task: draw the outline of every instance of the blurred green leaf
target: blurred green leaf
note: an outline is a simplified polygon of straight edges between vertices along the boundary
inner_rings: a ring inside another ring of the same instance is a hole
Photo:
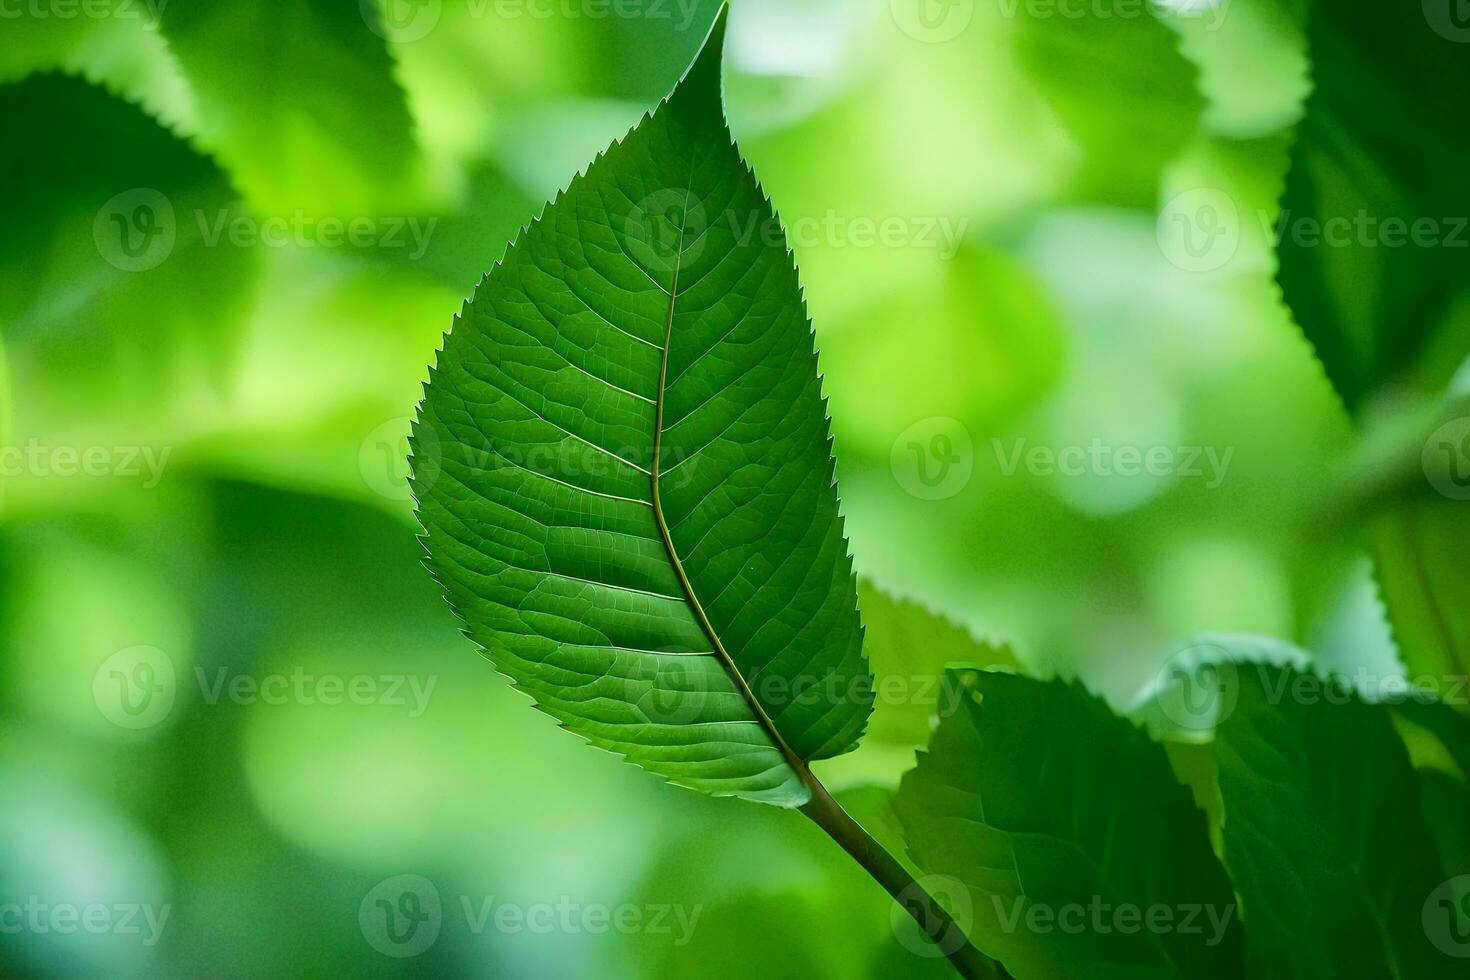
[[[1419,806],[1417,780],[1385,706],[1365,705],[1336,684],[1279,667],[1241,673],[1238,703],[1218,729],[1215,743],[1225,810],[1224,839],[1226,861],[1242,903],[1248,975],[1293,978],[1373,977],[1430,978],[1446,976],[1451,964],[1430,945],[1420,920],[1422,907],[1441,880],[1438,860]]]
[[[1290,666],[1306,671],[1313,660],[1308,651],[1272,637],[1239,634],[1203,634],[1173,653],[1154,679],[1143,687],[1125,712],[1145,727],[1154,738],[1164,741],[1201,744],[1212,740],[1218,722],[1233,710],[1241,673],[1255,670],[1263,665]]]
[[[871,701],[849,556],[843,536],[813,342],[793,267],[769,204],[730,140],[720,104],[723,15],[700,56],[668,101],[569,185],[488,275],[450,333],[431,378],[413,438],[413,482],[433,570],[478,646],[542,708],[584,738],[687,787],[792,806],[809,799],[806,761],[847,751],[863,729]]]
[[[1412,503],[1376,522],[1370,534],[1379,583],[1393,633],[1410,675],[1447,683],[1470,676],[1470,577],[1465,574],[1465,555],[1470,552],[1470,516],[1463,501],[1429,498]]]
[[[162,8],[161,29],[197,96],[202,140],[217,153],[255,206],[266,214],[290,214],[300,209],[347,219],[416,207],[423,202],[423,175],[405,94],[396,80],[377,9],[373,4],[332,0],[304,0],[286,5],[260,0],[219,3],[208,0],[171,0]]]
[[[1098,5],[1071,10],[1017,1],[1002,4],[1002,11],[1018,9],[1017,48],[1022,64],[1081,150],[1075,180],[1078,193],[1084,198],[1152,209],[1156,204],[1162,170],[1195,136],[1205,104],[1196,87],[1196,69],[1180,54],[1178,38],[1142,3],[1131,9],[1133,17]]]
[[[85,7],[35,3],[8,8],[5,16],[6,42],[0,49],[0,81],[19,80],[31,74],[53,71],[84,77],[147,108],[148,112],[174,126],[191,128],[194,120],[191,95],[175,61],[158,30],[155,12],[161,5],[160,0],[89,0]]]
[[[875,677],[874,711],[859,749],[823,762],[817,768],[825,784],[832,786],[870,782],[896,787],[902,774],[913,766],[914,752],[927,744],[944,697],[943,685],[950,677],[944,668],[957,664],[1022,670],[1022,666],[1008,646],[979,641],[964,627],[910,599],[894,597],[869,581],[860,579],[858,593],[864,628],[864,649]]]
[[[485,271],[501,259],[507,247],[536,214],[538,205],[497,162],[487,161],[475,165],[468,175],[462,201],[454,210],[439,219],[427,240],[424,254],[412,264],[417,268],[435,276],[468,298]]]
[[[1395,709],[1397,713],[1415,725],[1430,732],[1440,743],[1463,776],[1470,777],[1470,717],[1457,711],[1445,702],[1406,698],[1396,703]],[[1446,693],[1462,704],[1470,693],[1463,689],[1463,676],[1459,687]]]
[[[1432,831],[1444,874],[1452,877],[1470,874],[1470,787],[1465,781],[1438,770],[1420,770],[1418,774],[1420,799],[1424,816]]]
[[[1395,713],[1400,721],[1408,721],[1399,728],[1417,768],[1421,809],[1432,832],[1445,874],[1451,876],[1470,874],[1470,765],[1470,717],[1439,701],[1407,699],[1395,704]],[[1457,696],[1464,703],[1461,691]]]
[[[834,425],[843,448],[886,461],[896,438],[917,421],[935,417],[952,418],[975,433],[998,431],[1051,394],[1063,376],[1066,359],[1063,325],[1048,292],[1020,263],[996,251],[954,239],[945,246],[954,248],[935,277],[915,280],[909,287],[870,303],[840,324],[824,347],[824,368],[841,381],[832,385]],[[873,398],[874,390],[885,390],[885,398]],[[952,227],[939,235],[963,231]]]
[[[6,235],[0,242],[0,317],[18,390],[16,435],[43,437],[88,424],[91,439],[142,438],[150,429],[186,418],[191,407],[221,385],[235,351],[244,302],[255,274],[255,255],[206,238],[203,226],[230,212],[235,193],[216,164],[135,106],[80,78],[42,74],[0,88],[0,130],[8,134],[0,153],[0,176],[10,196]]]
[[[554,198],[567,184],[570,176],[585,168],[585,163],[637,125],[644,113],[644,104],[611,100],[578,99],[537,105],[534,110],[524,110],[512,115],[506,124],[507,131],[497,147],[497,155],[503,167],[525,193],[539,200]]]
[[[1354,412],[1384,383],[1404,380],[1446,320],[1470,277],[1470,198],[1461,163],[1470,153],[1470,136],[1463,125],[1463,94],[1470,85],[1470,59],[1465,58],[1464,29],[1453,22],[1455,4],[1378,3],[1373,0],[1315,5],[1308,34],[1315,83],[1292,155],[1279,225],[1279,283],[1296,320],[1314,347],[1347,407]],[[1437,393],[1449,379],[1445,376],[1414,379]]]
[[[751,892],[702,907],[688,944],[668,951],[661,964],[648,975],[666,980],[705,980],[711,963],[739,962],[749,976],[819,978],[839,976],[825,963],[819,944],[812,941],[807,923],[819,921],[820,909],[797,893]]]
[[[1240,935],[1229,881],[1211,850],[1204,816],[1174,779],[1163,750],[1080,686],[1058,680],[1045,682],[1003,673],[957,670],[953,697],[928,750],[904,779],[896,803],[913,858],[929,874],[956,876],[969,890],[975,944],[997,957],[1017,980],[1063,976],[1112,977],[1228,977],[1240,975]],[[1200,931],[1177,928],[1118,928],[1113,916],[1131,907],[1140,920],[1166,908],[1171,923],[1192,908]]]
[[[1297,122],[1310,87],[1303,26],[1305,15],[1298,0],[1167,0],[1159,5],[1172,11],[1165,22],[1180,35],[1181,50],[1199,69],[1199,89],[1208,102],[1203,122],[1213,132],[1235,139],[1249,139],[1280,130]]]

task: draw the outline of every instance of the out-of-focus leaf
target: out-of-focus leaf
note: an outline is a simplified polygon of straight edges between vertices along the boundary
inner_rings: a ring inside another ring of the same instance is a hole
[[[1401,732],[1418,769],[1419,795],[1422,812],[1433,833],[1444,873],[1450,877],[1470,874],[1470,773],[1470,717],[1441,702],[1410,699],[1395,705],[1396,715],[1410,723]],[[1431,760],[1427,764],[1418,757],[1427,753]],[[1431,739],[1426,753],[1424,739]]]
[[[162,9],[161,28],[197,96],[202,140],[218,154],[254,205],[267,214],[292,214],[298,209],[347,219],[415,207],[421,204],[423,175],[406,98],[394,75],[377,10],[372,4],[331,0],[306,0],[285,4],[259,0],[219,3],[208,0],[170,0]]]
[[[1414,371],[1417,362],[1470,280],[1470,192],[1461,163],[1470,155],[1470,135],[1463,124],[1463,93],[1470,88],[1470,59],[1465,58],[1465,30],[1454,22],[1454,3],[1381,3],[1374,0],[1352,0],[1342,3],[1316,3],[1307,33],[1315,83],[1294,148],[1282,204],[1279,283],[1296,320],[1312,344],[1347,407],[1355,412],[1373,391]],[[1414,379],[1436,392],[1449,380],[1447,376]]]
[[[1172,775],[1164,750],[1078,685],[1057,680],[1045,682],[1009,674],[956,671],[955,699],[914,771],[905,776],[896,803],[913,858],[926,873],[955,876],[969,889],[975,945],[998,958],[1017,980],[1058,977],[1239,977],[1240,936],[1230,884],[1210,846],[1204,817]],[[1156,928],[1118,929],[1112,919],[1084,909],[1168,909],[1171,923],[1189,907],[1199,918],[1200,931]]]
[[[1199,89],[1208,102],[1203,119],[1204,127],[1224,137],[1242,140],[1277,132],[1297,121],[1310,88],[1303,25],[1305,14],[1280,0],[1160,0],[1159,6],[1170,11],[1164,22],[1179,34],[1181,50],[1199,68]]]
[[[1432,734],[1441,744],[1462,775],[1470,779],[1470,717],[1460,713],[1444,702],[1407,698],[1397,703],[1395,709],[1403,718]],[[1456,697],[1462,705],[1467,694],[1462,684],[1446,695]]]
[[[212,245],[201,229],[232,213],[233,190],[220,168],[135,106],[79,78],[45,74],[0,88],[0,176],[9,198],[6,233],[0,241],[0,317],[18,390],[16,436],[43,438],[86,422],[93,440],[140,437],[138,429],[179,419],[171,410],[209,396],[210,384],[219,385],[235,348],[244,299],[255,274],[255,256],[220,239]]]
[[[953,665],[1023,669],[1008,646],[978,641],[966,628],[912,600],[894,597],[866,580],[859,582],[859,603],[865,630],[864,649],[875,677],[874,710],[861,746],[854,752],[823,762],[817,769],[828,786],[873,782],[896,788],[901,775],[913,766],[914,752],[928,744],[937,715],[944,703],[943,685],[952,677],[944,668]]]
[[[1051,392],[1063,376],[1065,360],[1063,326],[1045,287],[1018,262],[998,252],[957,240],[942,241],[963,231],[956,225],[939,225],[932,232],[943,253],[954,248],[936,275],[874,302],[843,322],[824,345],[824,365],[842,382],[832,390],[834,424],[842,447],[886,461],[897,436],[920,419],[950,417],[974,433],[999,431]],[[905,379],[922,379],[922,383],[903,383]]]
[[[1448,684],[1470,676],[1470,575],[1466,575],[1466,557],[1470,552],[1470,502],[1428,498],[1410,503],[1396,513],[1384,517],[1373,527],[1371,540],[1383,600],[1394,635],[1410,675]]]
[[[1443,872],[1450,877],[1470,874],[1470,786],[1464,781],[1441,771],[1432,769],[1418,771],[1420,801],[1424,816],[1433,833]]]
[[[585,162],[637,124],[644,113],[643,104],[613,100],[580,99],[538,105],[513,114],[505,123],[505,131],[496,148],[496,155],[507,174],[515,180],[523,192],[540,200],[553,198]]]
[[[691,936],[681,942],[677,918],[671,916],[674,927],[665,934],[643,936],[626,943],[621,959],[633,966],[631,977],[786,975],[794,963],[804,978],[856,977],[879,950],[896,945],[890,926],[893,913],[908,917],[872,879],[814,825],[770,808],[730,807],[686,793],[657,793],[659,825],[655,843],[643,857],[652,862],[632,893],[682,908],[686,917],[698,916]],[[767,956],[767,945],[791,951],[787,964]],[[821,928],[792,929],[793,924],[820,922]],[[758,909],[763,903],[774,908],[776,920]],[[843,793],[844,807],[852,798]]]
[[[837,976],[823,963],[823,950],[806,924],[820,919],[821,909],[798,893],[747,893],[724,900],[692,907],[700,911],[686,942],[667,951],[660,964],[646,975],[661,980],[704,980],[709,974],[709,964],[739,962],[749,976],[818,978]],[[676,941],[684,939],[675,927]]]
[[[67,16],[64,4],[26,4],[10,8],[5,16],[6,43],[0,47],[0,81],[15,81],[35,73],[58,71],[87,78],[145,107],[149,113],[175,127],[193,128],[193,99],[174,59],[157,28],[156,12],[161,0],[92,0],[84,7],[69,8],[77,15]]]
[[[1136,16],[1120,16],[1117,11],[1093,5],[1061,15],[1057,9],[1018,1],[1002,3],[1002,11],[1019,6],[1017,43],[1021,62],[1082,151],[1076,177],[1077,192],[1085,198],[1152,209],[1156,203],[1162,169],[1195,137],[1205,104],[1196,87],[1196,69],[1180,54],[1178,38],[1141,4]]]
[[[8,445],[10,441],[11,403],[11,384],[7,359],[5,353],[4,333],[0,331],[0,446]],[[0,514],[4,514],[4,488],[0,485]],[[4,611],[4,606],[0,604],[0,612]]]
[[[1312,659],[1307,651],[1272,637],[1238,634],[1202,634],[1172,654],[1153,680],[1140,691],[1125,711],[1159,740],[1201,744],[1210,740],[1220,719],[1232,711],[1239,692],[1240,674],[1271,665],[1307,669]]]
[[[1234,710],[1219,726],[1215,743],[1225,810],[1224,853],[1242,908],[1246,937],[1247,975],[1292,978],[1364,977],[1433,978],[1447,976],[1454,965],[1430,946],[1420,920],[1422,906],[1441,881],[1438,859],[1419,805],[1416,778],[1386,706],[1364,704],[1337,685],[1278,667],[1243,673]]]
[[[1211,841],[1217,853],[1222,849],[1220,832],[1223,824],[1223,807],[1218,784],[1218,768],[1211,745],[1172,741],[1164,741],[1163,745],[1176,779],[1191,791],[1196,806],[1205,813],[1208,823]]]
[[[486,269],[500,260],[509,244],[536,213],[538,205],[495,161],[482,161],[469,172],[462,200],[454,211],[439,218],[427,240],[423,255],[414,263],[414,267],[435,276],[468,297]]]
[[[768,202],[732,142],[720,106],[723,13],[700,56],[670,98],[559,195],[483,281],[444,343],[414,429],[413,484],[433,571],[477,644],[538,706],[593,743],[692,789],[792,806],[809,800],[806,763],[850,750],[864,727],[871,699],[851,566],[842,527],[813,340],[791,258]]]

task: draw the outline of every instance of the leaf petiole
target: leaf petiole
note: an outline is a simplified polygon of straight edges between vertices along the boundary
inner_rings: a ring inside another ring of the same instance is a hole
[[[912,916],[920,928],[949,960],[959,974],[969,980],[1003,980],[1008,976],[1000,966],[973,946],[963,930],[944,907],[836,801],[809,769],[803,775],[813,798],[799,809],[840,846]]]

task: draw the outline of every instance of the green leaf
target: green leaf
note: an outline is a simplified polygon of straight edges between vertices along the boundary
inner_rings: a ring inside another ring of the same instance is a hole
[[[1279,281],[1288,304],[1349,409],[1355,411],[1372,391],[1412,370],[1470,279],[1470,236],[1464,225],[1470,202],[1462,164],[1470,153],[1470,133],[1463,124],[1463,94],[1470,86],[1470,59],[1465,58],[1465,32],[1451,21],[1455,3],[1383,3],[1370,0],[1316,4],[1307,32],[1316,83],[1293,152],[1282,205]],[[1390,220],[1408,229],[1425,220],[1419,242],[1385,226]],[[1448,381],[1448,375],[1425,379],[1436,392]]]
[[[1057,386],[1065,366],[1064,323],[1044,286],[1020,262],[996,250],[964,242],[944,266],[940,279],[919,278],[890,294],[866,303],[843,321],[823,359],[828,371],[844,383],[832,392],[834,423],[848,455],[863,453],[887,463],[895,440],[919,418],[951,417],[974,432],[1002,431]],[[923,385],[898,385],[894,378],[923,378]],[[911,329],[914,322],[926,324],[921,333]]]
[[[1240,673],[1268,665],[1290,665],[1305,670],[1312,660],[1310,653],[1276,638],[1249,634],[1211,633],[1198,636],[1170,656],[1153,680],[1144,686],[1125,711],[1127,715],[1144,726],[1154,738],[1169,742],[1202,744],[1210,741],[1221,716],[1228,716],[1237,698]]]
[[[722,13],[701,55],[672,95],[555,199],[482,282],[444,342],[413,432],[414,486],[433,571],[475,642],[539,707],[584,738],[686,787],[791,806],[807,802],[806,763],[851,749],[864,727],[872,699],[811,331],[794,266],[769,203],[730,139],[721,108]]]
[[[1432,831],[1444,874],[1450,877],[1470,874],[1470,785],[1444,772],[1430,769],[1418,771],[1421,806],[1426,820]]]
[[[1230,885],[1210,846],[1204,815],[1194,807],[1189,792],[1175,782],[1164,750],[1078,685],[1057,680],[1045,682],[1003,673],[955,672],[962,691],[947,711],[918,767],[904,778],[896,803],[913,858],[925,872],[956,877],[971,891],[974,943],[999,959],[1017,980],[1059,977],[1227,977],[1240,975],[1240,937]]]
[[[1173,13],[1165,22],[1180,35],[1180,49],[1199,70],[1198,88],[1207,101],[1203,124],[1213,132],[1237,140],[1253,139],[1295,124],[1310,90],[1303,32],[1306,12],[1297,10],[1298,0],[1233,0],[1211,3],[1170,4]],[[1248,52],[1250,71],[1240,71],[1243,52]]]
[[[6,44],[0,48],[0,81],[20,80],[29,75],[56,71],[85,77],[147,108],[149,113],[174,125],[192,129],[191,98],[176,62],[158,30],[155,12],[161,4],[156,0],[92,0],[83,11],[73,7],[70,17],[54,5],[30,4],[5,16]]]
[[[1423,905],[1441,881],[1438,858],[1419,805],[1417,779],[1386,706],[1364,704],[1336,684],[1279,667],[1242,673],[1237,705],[1217,730],[1216,749],[1225,814],[1224,833],[1225,858],[1240,899],[1246,934],[1247,975],[1280,978],[1432,978],[1450,976],[1456,963],[1440,955],[1429,943],[1420,919]]]
[[[1428,498],[1412,502],[1379,520],[1371,530],[1371,544],[1384,603],[1393,633],[1411,677],[1419,677],[1438,684],[1461,684],[1470,673],[1470,576],[1465,575],[1465,557],[1470,545],[1470,522],[1465,501]]]
[[[1156,204],[1161,171],[1194,139],[1205,104],[1196,87],[1196,69],[1180,54],[1178,38],[1141,3],[1134,17],[1118,16],[1116,11],[1089,6],[1063,16],[1038,4],[1020,3],[1017,43],[1019,59],[1081,151],[1077,179],[1082,197],[1152,209]]]
[[[859,580],[858,595],[865,632],[864,649],[876,678],[874,712],[859,750],[823,763],[818,770],[828,786],[874,782],[895,788],[902,774],[912,768],[915,751],[926,746],[932,733],[934,720],[943,703],[944,685],[951,677],[944,668],[953,665],[1023,669],[1008,646],[980,642],[965,628],[912,600],[895,598],[867,580]]]
[[[1442,745],[1447,756],[1464,776],[1470,777],[1470,718],[1443,702],[1419,700],[1407,697],[1395,706],[1396,712],[1413,724],[1429,732]],[[1451,693],[1461,702],[1468,692],[1463,691],[1463,677],[1461,688]]]
[[[227,219],[237,195],[219,166],[137,106],[81,78],[47,74],[0,87],[0,178],[9,196],[5,235],[0,238],[0,318],[16,383],[16,438],[61,438],[59,432],[89,431],[89,439],[171,441],[164,433],[187,417],[187,427],[198,426],[201,397],[222,386],[237,348],[239,327],[257,271],[257,255],[221,240],[211,243],[201,229]],[[45,479],[31,491],[39,501],[60,497],[56,479]],[[75,397],[80,385],[89,397]]]
[[[225,163],[251,201],[267,214],[289,214],[301,208],[346,219],[416,206],[422,195],[422,171],[406,97],[394,76],[376,7],[369,3],[317,0],[280,4],[264,0],[241,0],[226,4],[197,0],[171,0],[161,8],[161,29],[197,96],[202,139]]]

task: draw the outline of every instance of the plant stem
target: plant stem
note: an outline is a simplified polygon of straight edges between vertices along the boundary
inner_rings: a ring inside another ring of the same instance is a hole
[[[808,770],[806,781],[812,792],[812,800],[800,809],[852,857],[910,914],[962,977],[972,980],[1002,980],[1007,976],[999,965],[974,947],[946,910],[857,821],[852,818]]]

